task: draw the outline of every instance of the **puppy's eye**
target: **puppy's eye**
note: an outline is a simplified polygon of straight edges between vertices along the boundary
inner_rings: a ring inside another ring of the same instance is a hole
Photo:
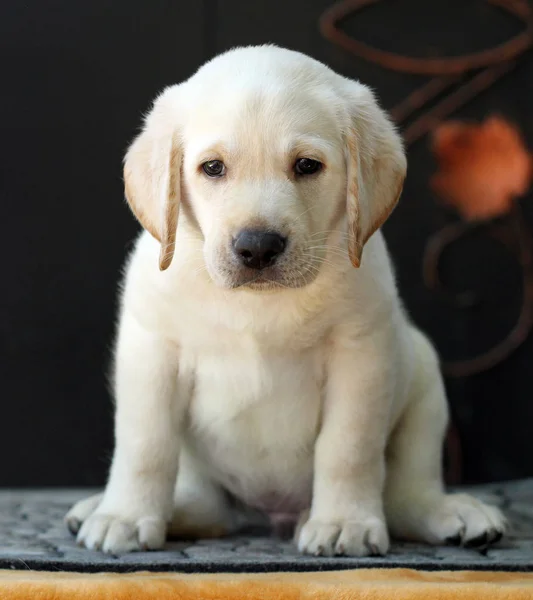
[[[206,175],[213,178],[217,177],[221,177],[226,173],[226,168],[223,162],[219,160],[212,160],[206,162],[202,164],[202,168]]]
[[[307,158],[301,158],[296,161],[294,168],[294,172],[298,175],[304,176],[308,175],[312,175],[320,171],[322,167],[322,163],[316,160],[311,159]]]

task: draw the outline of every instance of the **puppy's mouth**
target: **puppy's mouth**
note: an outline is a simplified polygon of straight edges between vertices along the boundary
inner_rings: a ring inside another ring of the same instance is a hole
[[[232,285],[232,289],[244,288],[248,288],[253,290],[264,291],[272,289],[276,289],[290,287],[282,283],[281,278],[274,272],[270,272],[260,271],[251,276],[246,277]],[[266,271],[273,271],[273,269],[269,269]]]
[[[315,276],[310,274],[306,277],[302,277],[301,270],[294,274],[290,270],[284,271],[273,268],[258,272],[252,275],[248,274],[243,274],[231,283],[230,289],[245,289],[259,292],[276,291],[291,289],[296,289],[305,287],[314,281]]]

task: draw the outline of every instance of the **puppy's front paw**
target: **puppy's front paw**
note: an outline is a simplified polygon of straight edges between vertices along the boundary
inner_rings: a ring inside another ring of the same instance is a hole
[[[359,557],[381,555],[385,555],[389,547],[389,538],[386,525],[383,519],[373,516],[369,516],[358,519],[342,520],[328,520],[310,519],[299,530],[297,542],[299,551],[306,554],[312,554],[318,556],[328,556],[341,555]]]
[[[97,510],[82,523],[77,536],[77,543],[91,550],[99,550],[111,554],[122,554],[128,552],[144,550],[153,550],[162,548],[165,542],[166,534],[166,525],[163,519],[152,516],[122,516],[118,514],[102,513]]]

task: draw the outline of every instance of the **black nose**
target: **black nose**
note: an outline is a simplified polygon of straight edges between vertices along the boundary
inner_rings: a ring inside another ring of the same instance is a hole
[[[255,269],[262,269],[272,265],[284,250],[286,243],[286,239],[277,233],[249,230],[242,230],[234,240],[233,245],[234,250],[239,259],[245,266]]]

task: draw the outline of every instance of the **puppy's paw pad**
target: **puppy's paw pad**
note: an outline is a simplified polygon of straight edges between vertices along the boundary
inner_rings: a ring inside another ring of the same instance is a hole
[[[369,517],[359,520],[348,520],[336,522],[323,521],[311,519],[300,530],[298,540],[298,548],[300,552],[320,556],[332,556],[336,555],[360,557],[386,554],[389,546],[389,538],[386,526],[383,520],[377,517]]]
[[[472,548],[485,547],[500,540],[507,529],[507,522],[501,511],[497,508],[486,504],[467,494],[455,494],[442,497],[441,501],[435,504],[428,513],[427,517],[428,541],[438,544],[452,544]]]
[[[100,550],[105,553],[117,555],[134,551],[159,549],[163,547],[166,535],[166,529],[164,521],[155,517],[143,517],[136,519],[128,518],[95,512],[84,522],[79,531],[77,538],[78,544],[92,550]]]

